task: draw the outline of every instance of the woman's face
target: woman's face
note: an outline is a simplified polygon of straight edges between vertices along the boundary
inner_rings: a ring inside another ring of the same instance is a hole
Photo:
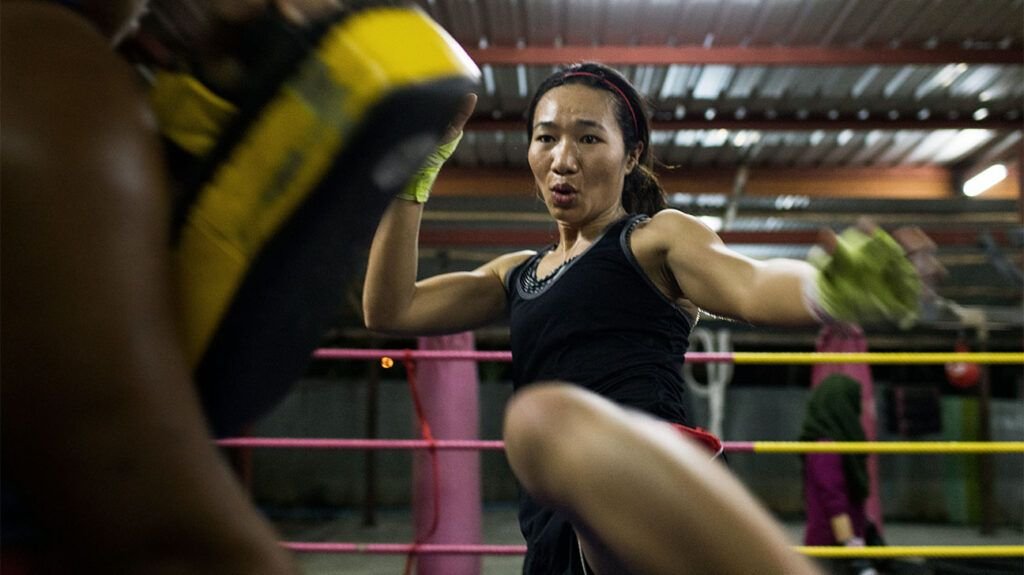
[[[636,154],[627,154],[623,142],[623,135],[616,120],[614,95],[609,92],[579,84],[568,84],[551,89],[539,101],[534,112],[532,140],[529,147],[528,159],[537,185],[551,215],[557,220],[582,225],[605,215],[618,215],[621,211],[621,195],[625,176],[636,166]]]

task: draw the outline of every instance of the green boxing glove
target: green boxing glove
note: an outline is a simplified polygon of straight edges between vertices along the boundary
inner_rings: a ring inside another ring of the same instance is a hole
[[[463,136],[463,132],[460,131],[457,137],[448,143],[442,144],[432,153],[428,157],[424,164],[413,176],[411,180],[397,197],[402,199],[419,203],[426,203],[433,185],[442,167],[454,152]]]
[[[809,306],[820,319],[830,319],[853,323],[887,321],[896,323],[903,329],[909,328],[916,320],[921,287],[920,278],[899,244],[883,230],[877,229],[869,234],[852,228],[845,231],[838,237],[835,251],[831,255],[816,246],[808,256],[808,261],[818,269],[814,284],[806,292]]]

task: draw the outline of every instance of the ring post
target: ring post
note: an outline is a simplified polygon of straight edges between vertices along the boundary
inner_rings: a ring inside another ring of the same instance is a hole
[[[429,544],[478,544],[482,542],[481,525],[480,459],[479,450],[437,451],[439,475],[440,516],[433,534],[424,540],[433,523],[434,497],[432,470],[429,451],[419,450],[414,459],[414,491],[413,495],[417,540]],[[477,362],[473,360],[418,360],[417,367],[420,394],[424,412],[436,440],[477,438],[479,434]],[[477,555],[420,555],[417,560],[417,575],[478,575],[481,571],[481,557]],[[472,331],[453,335],[419,338],[419,350],[473,350],[475,346]]]

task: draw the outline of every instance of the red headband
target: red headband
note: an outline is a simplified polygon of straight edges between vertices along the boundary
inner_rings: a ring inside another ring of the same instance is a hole
[[[620,96],[631,116],[636,134],[639,139],[640,135],[637,118],[634,110],[624,92],[612,82],[601,75],[589,72],[577,71],[579,72],[571,72],[564,75],[563,79],[571,77],[580,76],[596,78],[609,87]]]

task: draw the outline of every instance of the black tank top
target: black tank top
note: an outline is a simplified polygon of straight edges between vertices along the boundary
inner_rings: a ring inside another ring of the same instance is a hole
[[[542,251],[510,271],[506,284],[510,317],[513,380],[516,389],[540,380],[562,380],[578,384],[621,404],[640,409],[673,422],[684,423],[682,367],[691,326],[688,317],[653,284],[635,258],[629,244],[630,234],[647,216],[631,216],[612,224],[587,251],[541,280],[535,278],[537,264],[551,248]]]
[[[578,384],[614,401],[676,423],[686,424],[681,370],[691,327],[688,317],[655,286],[637,262],[629,245],[630,234],[647,216],[632,216],[613,223],[590,249],[540,280],[535,273],[539,261],[551,248],[542,251],[510,271],[506,281],[510,318],[513,380],[516,391],[536,381],[555,379]],[[523,573],[527,575],[568,575],[579,572],[578,550],[572,526],[563,514],[539,504],[520,490],[519,523],[528,547]]]

